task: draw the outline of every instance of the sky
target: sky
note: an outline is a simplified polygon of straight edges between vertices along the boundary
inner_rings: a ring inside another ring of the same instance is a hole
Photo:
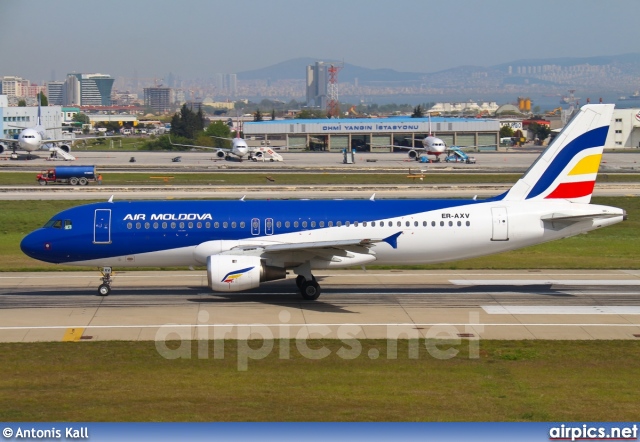
[[[117,77],[161,78],[171,72],[185,79],[208,78],[217,72],[234,73],[261,68],[299,57],[311,57],[320,60],[342,60],[346,63],[369,68],[387,68],[407,72],[434,72],[464,65],[490,66],[525,58],[546,58],[615,55],[640,51],[638,40],[640,4],[639,0],[440,0],[225,0],[28,0],[0,0],[0,75],[17,75],[37,83],[64,79],[70,72],[107,74]]]

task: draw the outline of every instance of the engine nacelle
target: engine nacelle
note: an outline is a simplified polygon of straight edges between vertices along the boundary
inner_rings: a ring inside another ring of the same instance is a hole
[[[259,287],[260,283],[273,280],[282,279],[286,278],[286,271],[284,268],[265,265],[259,257],[255,256],[229,255],[212,255],[207,258],[207,269],[208,283],[211,290],[219,292],[234,292],[246,290]]]
[[[412,159],[417,160],[419,159],[419,155],[417,151],[415,150],[411,150],[408,152],[408,156]]]
[[[214,154],[219,158],[225,158],[227,154],[225,151],[219,150]]]
[[[8,146],[4,145],[6,144],[0,143],[0,154],[1,154],[6,150],[8,149]]]
[[[70,153],[71,151],[71,146],[66,144],[61,144],[63,145],[59,145],[58,148],[67,153]]]

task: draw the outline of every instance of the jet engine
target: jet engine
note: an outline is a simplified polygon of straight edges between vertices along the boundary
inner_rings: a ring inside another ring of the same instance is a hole
[[[67,153],[70,153],[71,151],[71,146],[66,144],[62,144],[58,146],[58,148]]]
[[[8,149],[8,146],[4,145],[6,144],[0,143],[0,154],[1,154],[6,150]]]
[[[221,159],[226,157],[226,152],[221,150],[217,150],[215,154],[217,157]]]
[[[268,266],[257,256],[228,255],[212,255],[207,258],[207,273],[209,286],[213,291],[222,292],[233,292],[247,290],[259,287],[260,283],[273,280],[282,279],[286,278],[286,270],[280,267]]]
[[[419,160],[419,155],[417,151],[415,150],[412,150],[408,151],[408,157],[414,160]]]

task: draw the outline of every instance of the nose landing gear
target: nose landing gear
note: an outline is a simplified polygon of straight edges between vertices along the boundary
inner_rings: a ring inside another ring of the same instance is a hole
[[[111,280],[112,272],[112,267],[103,267],[101,271],[102,277],[101,279],[103,283],[99,286],[98,291],[99,296],[108,296],[111,291],[111,286],[112,278]]]

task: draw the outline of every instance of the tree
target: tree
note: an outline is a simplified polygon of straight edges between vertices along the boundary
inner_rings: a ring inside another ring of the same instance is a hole
[[[39,98],[40,105],[44,107],[44,106],[48,106],[48,100],[44,93],[40,92],[37,95],[36,99],[38,100]]]
[[[275,109],[272,109],[271,115],[271,119],[272,121],[276,120],[276,114]]]
[[[327,118],[325,113],[321,110],[317,110],[303,109],[297,114],[295,118],[298,119],[320,119]]]
[[[181,109],[179,114],[174,114],[171,121],[171,135],[178,136],[193,140],[198,137],[198,133],[204,130],[204,116],[201,108],[195,113],[184,104]]]
[[[420,118],[424,117],[424,110],[421,105],[419,105],[415,107],[411,116],[411,118]]]
[[[544,124],[539,124],[534,122],[529,125],[529,130],[533,133],[534,139],[537,139],[540,144],[548,137],[551,131],[548,125]]]
[[[499,133],[501,138],[513,137],[514,135],[514,133],[513,128],[507,125],[505,125],[500,128],[500,132]]]
[[[263,117],[261,112],[258,108],[254,114],[254,121],[263,121]]]
[[[86,114],[79,112],[75,114],[74,115],[72,121],[77,122],[84,124],[90,124],[90,119]]]
[[[18,107],[26,107],[26,100],[22,99],[21,98],[18,102]]]
[[[208,137],[213,141],[213,146],[221,148],[231,148],[231,143],[228,139],[231,138],[231,131],[229,127],[225,122],[221,121],[215,121],[208,126],[204,133]],[[226,138],[227,140],[221,139],[222,138]]]

